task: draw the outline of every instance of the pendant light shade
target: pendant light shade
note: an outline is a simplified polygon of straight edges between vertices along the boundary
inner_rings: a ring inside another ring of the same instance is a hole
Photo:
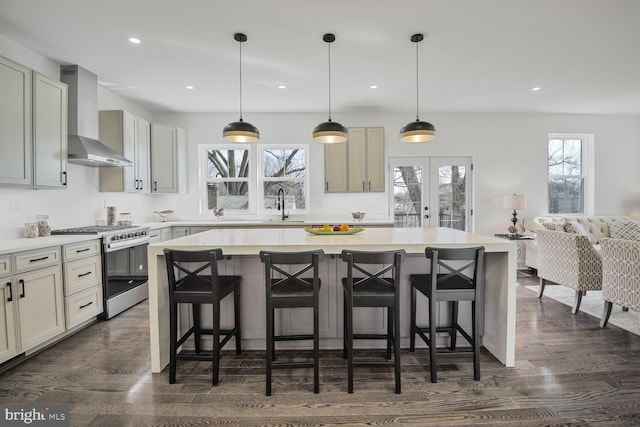
[[[234,39],[239,42],[240,50],[240,67],[239,78],[240,82],[239,86],[240,102],[240,113],[239,120],[228,124],[223,130],[223,138],[232,142],[254,142],[258,141],[260,136],[258,128],[250,123],[243,121],[242,112],[242,43],[247,42],[247,35],[240,33],[234,34]]]
[[[329,108],[328,121],[322,123],[315,127],[313,131],[313,139],[315,142],[327,144],[347,142],[348,136],[347,130],[344,126],[337,122],[333,122],[331,118],[331,54],[330,47],[331,43],[335,41],[335,35],[328,33],[323,35],[323,41],[327,43],[328,49],[329,81]]]
[[[400,130],[400,139],[402,142],[413,143],[419,143],[431,141],[435,138],[435,126],[429,122],[421,121],[418,113],[419,107],[418,96],[419,92],[418,87],[419,78],[418,61],[418,43],[422,41],[424,37],[423,34],[418,33],[411,36],[410,41],[416,44],[416,120],[409,123]]]

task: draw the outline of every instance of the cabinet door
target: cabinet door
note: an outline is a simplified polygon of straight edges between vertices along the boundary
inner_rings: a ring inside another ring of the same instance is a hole
[[[63,287],[61,271],[59,265],[15,276],[14,298],[18,299],[18,316],[21,351],[27,351],[64,332],[65,326]]]
[[[152,169],[152,187],[151,191],[155,193],[174,193],[178,192],[178,178],[177,161],[178,155],[177,132],[177,128],[165,125],[157,124],[151,124],[151,147]]]
[[[136,118],[135,150],[134,165],[137,175],[137,191],[140,192],[149,193],[151,188],[150,183],[151,179],[150,156],[150,122],[139,118]]]
[[[67,130],[67,85],[35,73],[34,78],[33,138],[35,164],[34,171],[34,187],[43,187],[66,188],[67,182],[67,144],[68,139]]]
[[[351,192],[360,192],[367,191],[366,160],[366,128],[349,128],[348,153],[348,190]]]
[[[324,155],[325,157],[325,192],[347,192],[347,148],[348,142],[347,143],[331,144],[325,145]]]
[[[31,70],[0,57],[0,184],[31,186],[32,182],[32,115],[31,103],[32,87],[32,75]]]
[[[0,363],[10,359],[18,354],[16,336],[16,328],[14,314],[14,306],[16,302],[16,297],[15,288],[12,283],[10,276],[0,280],[0,298],[2,298],[0,305]]]
[[[367,135],[366,152],[366,173],[367,191],[384,191],[385,159],[384,128],[367,128],[366,137]]]
[[[135,141],[136,133],[136,120],[134,116],[126,112],[122,112],[122,152],[123,156],[133,162],[133,167],[123,167],[124,179],[124,191],[131,192],[136,192],[138,188],[137,173],[137,165]],[[111,168],[106,171],[117,173],[121,173],[117,168],[112,170]]]

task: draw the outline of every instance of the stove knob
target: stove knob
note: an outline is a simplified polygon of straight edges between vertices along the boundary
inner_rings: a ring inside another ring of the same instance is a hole
[[[109,239],[110,242],[116,241],[118,240],[118,236],[116,235],[112,236]]]

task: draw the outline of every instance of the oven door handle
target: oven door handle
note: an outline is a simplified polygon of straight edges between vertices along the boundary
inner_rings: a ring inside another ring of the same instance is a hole
[[[105,245],[105,252],[112,252],[112,251],[124,248],[137,246],[141,245],[145,245],[149,243],[149,239],[148,236],[120,241],[111,242]]]

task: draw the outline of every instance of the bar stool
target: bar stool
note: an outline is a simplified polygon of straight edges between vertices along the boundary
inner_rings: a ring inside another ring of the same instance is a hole
[[[430,274],[410,274],[411,301],[410,352],[415,351],[415,335],[419,336],[429,346],[431,383],[437,383],[437,357],[467,355],[473,357],[474,377],[476,381],[480,379],[480,335],[479,330],[484,318],[484,247],[460,248],[436,248],[426,247],[425,254],[430,261]],[[472,329],[470,336],[458,323],[458,301],[471,301]],[[417,290],[428,299],[428,309],[429,327],[421,327],[416,324],[416,302]],[[438,301],[445,301],[449,303],[450,313],[450,326],[437,326]],[[449,351],[437,351],[436,341],[438,332],[447,332],[450,336]],[[472,347],[470,351],[456,350],[457,333],[461,334]]]
[[[400,267],[405,255],[405,250],[379,252],[342,250],[341,257],[347,264],[347,277],[342,278],[344,297],[344,356],[348,361],[348,393],[353,393],[353,387],[354,367],[394,367],[395,373],[395,392],[401,394],[400,337],[399,302]],[[387,330],[385,334],[374,334],[354,333],[353,312],[353,307],[377,307],[386,308],[387,320]],[[386,340],[386,360],[376,360],[354,359],[354,339],[381,339]],[[393,360],[390,356],[393,347]]]
[[[319,393],[319,291],[321,283],[319,276],[319,264],[324,255],[324,250],[315,250],[299,252],[286,252],[260,251],[260,258],[265,267],[266,321],[266,395],[270,397],[272,390],[272,369],[314,368],[314,393]],[[275,310],[285,308],[298,308],[309,307],[313,309],[313,334],[275,334]],[[313,340],[313,361],[280,362],[276,363],[275,342],[284,341],[298,341],[300,340]],[[312,277],[303,276],[311,270]]]
[[[218,386],[220,350],[235,336],[237,354],[241,354],[240,301],[240,287],[241,277],[233,275],[219,275],[217,266],[218,262],[224,259],[222,249],[217,249],[198,251],[185,251],[165,249],[164,253],[167,266],[169,289],[170,317],[170,367],[169,380],[170,384],[175,384],[177,360],[201,360],[212,361],[212,386]],[[226,297],[233,294],[234,304],[234,325],[232,329],[220,329],[220,302]],[[193,326],[179,337],[178,322],[178,304],[191,304],[193,321]],[[202,329],[200,310],[202,304],[209,304],[213,305],[212,329]],[[201,339],[202,334],[213,336],[213,348],[211,354],[202,354]],[[192,335],[194,335],[195,347],[195,354],[179,352],[179,347]],[[220,335],[224,337],[220,342]]]

